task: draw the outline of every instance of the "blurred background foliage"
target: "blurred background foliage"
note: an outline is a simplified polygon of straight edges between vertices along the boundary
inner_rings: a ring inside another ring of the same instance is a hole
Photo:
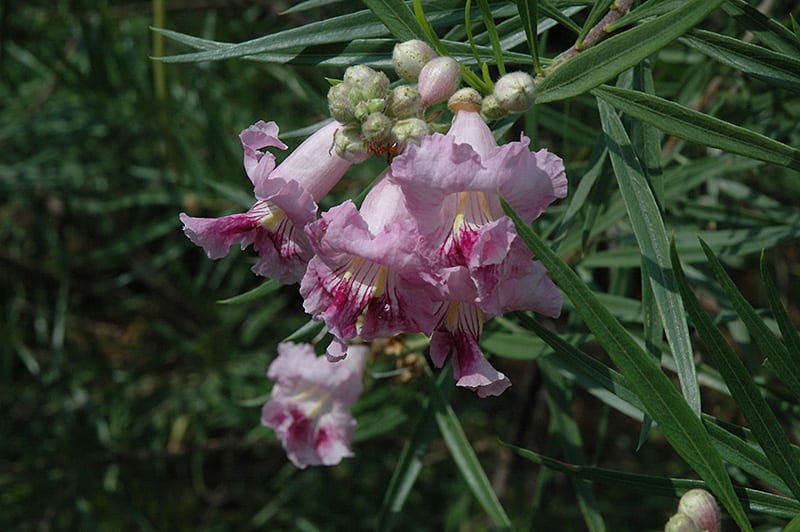
[[[181,233],[177,212],[216,216],[249,207],[252,192],[242,168],[238,132],[259,119],[277,121],[291,148],[303,139],[296,131],[326,118],[326,76],[339,77],[341,69],[231,61],[177,65],[154,63],[148,57],[183,52],[186,47],[152,36],[153,25],[219,41],[238,42],[353,10],[346,2],[281,16],[289,1],[91,2],[87,1],[21,2],[3,0],[0,32],[0,397],[0,530],[133,530],[368,529],[374,527],[387,484],[426,395],[423,383],[386,377],[397,360],[382,357],[356,410],[359,422],[355,457],[334,468],[294,469],[270,431],[259,427],[259,410],[270,390],[264,375],[278,342],[307,322],[295,287],[284,287],[259,300],[241,304],[218,303],[260,284],[250,271],[253,253],[235,253],[220,261],[210,261]],[[464,390],[453,391],[453,405],[501,500],[520,526],[585,529],[570,480],[513,456],[496,438],[555,456],[561,446],[544,382],[552,383],[533,362],[503,358],[495,362],[515,383],[500,399],[480,400]],[[665,138],[664,159],[666,176],[712,174],[701,188],[672,196],[671,213],[676,223],[699,230],[797,219],[800,183],[795,172],[734,157],[709,158],[709,149]],[[656,93],[798,147],[798,93],[772,88],[675,44],[659,55]],[[566,386],[568,403],[583,431],[584,451],[592,463],[627,471],[676,476],[692,475],[657,432],[636,452],[639,425],[583,391]],[[398,522],[401,530],[476,530],[489,526],[439,439],[434,439],[425,458],[425,466]],[[564,156],[571,180],[587,173],[600,126],[593,99],[586,96],[529,111],[522,123],[535,142]],[[641,497],[623,486],[605,486],[597,503],[609,530],[657,530],[675,509],[672,498]],[[597,290],[637,298],[639,265],[596,255],[583,272]],[[799,249],[796,240],[768,242],[779,285],[797,319]],[[738,283],[754,301],[760,298],[755,256],[732,257]],[[327,202],[357,194],[382,167],[379,160],[358,168]],[[705,389],[706,412],[738,422],[729,396]],[[605,172],[585,209],[607,209],[610,173]],[[486,347],[504,355],[503,325],[490,326]],[[557,51],[570,44],[564,28],[555,28],[547,44]],[[622,320],[640,328],[641,308],[621,305]],[[739,33],[728,17],[715,13],[708,25]],[[752,341],[736,327],[742,352],[752,353]],[[775,12],[788,13],[792,2],[776,2]],[[711,294],[705,299],[710,307],[722,304]],[[771,520],[754,521],[769,530]],[[564,204],[552,216],[564,216]]]

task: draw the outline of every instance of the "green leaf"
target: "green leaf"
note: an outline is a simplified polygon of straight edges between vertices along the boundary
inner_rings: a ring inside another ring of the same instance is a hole
[[[517,0],[517,7],[519,16],[523,23],[525,32],[535,71],[539,74],[544,73],[539,61],[538,42],[538,32],[537,28],[538,22],[538,9],[537,0]]]
[[[625,71],[679,37],[698,23],[725,0],[689,0],[674,10],[601,42],[597,45],[581,52],[557,66],[542,79],[537,88],[537,103],[544,103],[576,96],[586,92]]]
[[[670,249],[673,268],[680,291],[691,317],[704,343],[710,352],[718,369],[751,428],[755,437],[761,446],[777,474],[781,477],[796,497],[800,495],[800,465],[793,456],[793,452],[780,424],[772,411],[767,404],[754,380],[722,334],[713,323],[710,317],[704,312],[685,279],[675,246]],[[721,268],[709,247],[703,246],[713,269]]]
[[[783,532],[800,532],[800,513],[798,513],[787,525],[783,530]]]
[[[578,312],[625,377],[628,384],[639,398],[673,447],[709,485],[719,500],[728,510],[743,530],[753,530],[735,494],[723,462],[714,448],[707,432],[699,419],[650,355],[643,351],[635,340],[597,300],[586,285],[569,266],[565,263],[526,225],[506,202],[500,199],[505,212],[514,222],[519,235],[549,272],[552,278],[572,301]]]
[[[502,47],[492,13],[487,0],[477,0],[480,11],[489,36],[491,45],[494,52],[495,59],[500,75],[505,75],[506,71],[503,59]]]
[[[742,29],[752,33],[766,45],[781,53],[791,56],[797,56],[800,52],[800,40],[787,28],[775,20],[767,16],[748,4],[743,0],[730,0],[721,6],[731,16]]]
[[[602,468],[567,464],[525,449],[508,444],[504,444],[521,456],[533,462],[566,474],[627,489],[631,493],[646,493],[677,498],[690,489],[709,487],[707,483],[695,480],[681,479],[630,473]],[[740,500],[751,511],[784,518],[794,516],[800,509],[800,503],[792,499],[756,490],[744,488],[736,488],[737,504]]]
[[[800,61],[794,57],[771,51],[763,47],[744,42],[738,39],[703,30],[695,30],[680,39],[693,48],[724,64],[756,77],[770,84],[800,92]]]
[[[416,422],[411,435],[404,445],[386,491],[378,518],[378,530],[391,530],[417,478],[423,467],[423,459],[430,443],[436,434],[436,423],[433,402],[427,400]],[[436,382],[435,386],[441,390],[445,386],[451,384],[452,380],[446,371],[441,373]]]
[[[364,3],[374,14],[389,30],[400,42],[415,39],[420,39],[425,40],[426,36],[424,30],[420,26],[412,11],[411,11],[403,0],[363,0]]]
[[[620,120],[613,108],[605,102],[598,101],[602,124],[616,178],[640,249],[645,272],[649,278],[662,323],[678,369],[678,374],[684,396],[695,414],[699,416],[701,411],[700,396],[694,362],[694,356],[682,302],[675,286],[673,276],[670,270],[669,247],[665,226],[654,197],[628,137]]]
[[[666,133],[700,144],[717,148],[748,157],[795,169],[800,171],[800,151],[789,146],[749,130],[718,119],[656,96],[617,87],[604,86],[593,89],[593,94],[633,117],[651,124]]]
[[[715,253],[701,240],[701,244],[719,284],[731,302],[732,306],[755,340],[762,353],[774,368],[776,376],[784,382],[796,398],[800,400],[800,351],[790,352],[776,337],[736,287],[732,280],[725,271]],[[798,487],[800,487],[800,466],[798,468]]]
[[[499,501],[474,451],[467,438],[455,413],[432,378],[429,369],[427,370],[431,401],[433,405],[437,424],[445,442],[460,472],[476,499],[494,522],[497,527],[509,530],[513,527],[505,511]]]
[[[216,301],[221,304],[240,304],[263,298],[279,290],[283,285],[274,279],[269,279],[258,286],[244,293],[225,299]]]
[[[774,280],[767,267],[765,255],[762,251],[760,263],[762,282],[764,286],[770,307],[775,318],[783,335],[785,344],[789,351],[796,358],[800,352],[800,334],[795,327],[791,318],[781,302]],[[790,366],[795,368],[792,374],[796,375],[800,370],[797,366],[797,361],[788,361]]]

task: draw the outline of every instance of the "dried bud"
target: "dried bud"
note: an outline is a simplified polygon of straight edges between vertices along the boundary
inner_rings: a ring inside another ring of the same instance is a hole
[[[690,517],[685,514],[679,512],[671,517],[665,526],[664,532],[702,532],[695,524]]]
[[[487,121],[497,120],[507,115],[508,111],[502,108],[494,95],[488,95],[483,98],[481,106],[481,116]]]
[[[395,118],[400,119],[416,117],[419,111],[421,98],[419,93],[415,88],[408,85],[401,85],[392,90],[386,104],[386,111]]]
[[[420,73],[418,86],[421,97],[421,105],[425,106],[440,102],[445,101],[456,91],[460,83],[460,66],[455,60],[449,57],[438,57],[428,62],[423,68]]]
[[[403,146],[410,144],[417,144],[423,137],[429,133],[428,124],[423,120],[415,118],[410,118],[397,121],[391,131],[392,138],[399,144]]]
[[[392,57],[392,62],[395,70],[399,77],[407,81],[414,82],[418,80],[422,68],[431,60],[437,57],[436,53],[426,42],[419,40],[411,40],[395,45]]]
[[[362,162],[370,156],[367,147],[361,137],[359,129],[355,127],[345,127],[336,131],[334,135],[334,146],[337,154],[341,157],[355,164]]]
[[[368,145],[377,144],[383,144],[388,140],[392,127],[392,120],[382,113],[376,112],[369,115],[362,124],[361,131],[362,136]]]
[[[385,98],[389,88],[389,79],[383,72],[379,72],[363,65],[356,65],[347,68],[344,74],[344,82],[350,83],[359,94],[359,100],[364,100],[376,98]]]
[[[718,532],[720,525],[720,510],[713,496],[708,492],[702,489],[692,489],[684,494],[680,500],[678,511],[689,516],[699,530],[710,532]]]
[[[449,99],[448,104],[449,109],[454,113],[458,111],[463,110],[478,112],[481,108],[482,100],[480,94],[475,89],[469,88],[463,88],[454,93]]]
[[[521,112],[526,110],[534,103],[535,97],[535,84],[533,78],[529,75],[523,72],[512,72],[502,77],[496,82],[493,93],[500,107],[512,112]]]
[[[355,117],[354,113],[355,107],[350,99],[350,93],[353,86],[349,83],[343,82],[332,86],[329,90],[327,96],[329,109],[332,117],[339,122],[347,124],[355,121]]]

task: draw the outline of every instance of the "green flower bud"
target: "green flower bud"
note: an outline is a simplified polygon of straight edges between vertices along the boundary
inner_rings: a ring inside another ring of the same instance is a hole
[[[426,63],[437,57],[436,52],[426,43],[420,40],[411,40],[395,45],[392,56],[392,61],[395,71],[401,79],[411,82],[417,82],[420,72]]]
[[[671,517],[665,526],[664,531],[667,532],[702,532],[687,515],[679,512]]]
[[[338,129],[334,135],[334,145],[337,155],[355,164],[362,162],[370,156],[367,147],[361,137],[359,128],[350,126]]]
[[[372,98],[374,99],[360,101],[355,105],[354,116],[358,122],[364,122],[372,113],[380,113],[384,111],[386,104],[384,99],[380,98]]]
[[[475,89],[469,88],[462,88],[453,94],[448,101],[448,107],[454,113],[460,110],[477,111],[481,110],[482,100],[480,94]]]
[[[494,95],[488,95],[483,98],[481,106],[481,116],[487,121],[492,121],[497,120],[507,115],[508,111],[502,108]]]
[[[429,134],[428,124],[423,120],[416,118],[407,118],[409,119],[400,120],[395,123],[391,130],[391,136],[399,145],[404,146],[408,144],[416,144],[425,136]]]
[[[368,145],[379,145],[384,144],[388,141],[390,133],[392,129],[392,120],[382,113],[376,112],[369,115],[362,124],[361,131],[362,136]]]
[[[389,78],[382,72],[376,71],[364,65],[356,65],[347,68],[344,74],[344,81],[352,84],[362,95],[360,99],[386,98],[389,87]]]
[[[535,86],[533,78],[529,75],[523,72],[512,72],[500,78],[495,84],[493,93],[500,107],[512,112],[522,112],[529,108],[535,101]]]
[[[343,82],[332,86],[329,90],[327,96],[329,109],[332,117],[336,120],[345,124],[355,122],[355,105],[351,102],[350,97],[352,86],[350,83]]]
[[[419,114],[421,97],[419,93],[415,88],[408,85],[401,85],[391,91],[386,103],[386,111],[393,117],[400,119],[416,117]]]

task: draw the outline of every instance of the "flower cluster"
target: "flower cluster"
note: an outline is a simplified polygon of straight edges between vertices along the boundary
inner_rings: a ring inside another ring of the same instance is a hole
[[[402,334],[421,333],[430,336],[430,356],[438,368],[450,357],[458,385],[476,391],[479,396],[500,395],[511,381],[486,360],[478,343],[485,321],[513,310],[530,310],[557,318],[562,305],[560,293],[524,243],[501,208],[500,195],[530,224],[556,199],[566,197],[567,183],[562,160],[546,150],[530,151],[528,137],[499,146],[485,120],[532,105],[534,81],[525,73],[512,73],[497,81],[494,92],[483,99],[475,89],[458,89],[462,67],[450,57],[438,57],[424,42],[411,41],[397,45],[392,62],[401,79],[418,83],[391,85],[387,76],[362,65],[348,68],[342,81],[331,87],[327,98],[333,121],[318,130],[279,165],[266,148],[285,149],[275,123],[258,122],[241,133],[245,170],[254,187],[255,202],[247,212],[214,219],[181,216],[187,236],[215,259],[227,254],[231,244],[252,245],[259,258],[252,271],[285,283],[299,282],[306,312],[325,323],[333,339],[327,349],[327,361],[313,359],[310,348],[283,344],[268,376],[277,382],[272,399],[264,408],[264,423],[275,429],[296,465],[335,463],[349,452],[345,443],[353,420],[343,415],[352,398],[338,399],[363,365],[350,343],[357,338],[368,341]],[[348,200],[317,216],[317,204],[352,166],[372,154],[387,155],[387,167],[359,206]],[[453,116],[450,126],[438,127],[431,119],[443,111],[431,107],[445,100]],[[328,387],[327,377],[340,384]]]

